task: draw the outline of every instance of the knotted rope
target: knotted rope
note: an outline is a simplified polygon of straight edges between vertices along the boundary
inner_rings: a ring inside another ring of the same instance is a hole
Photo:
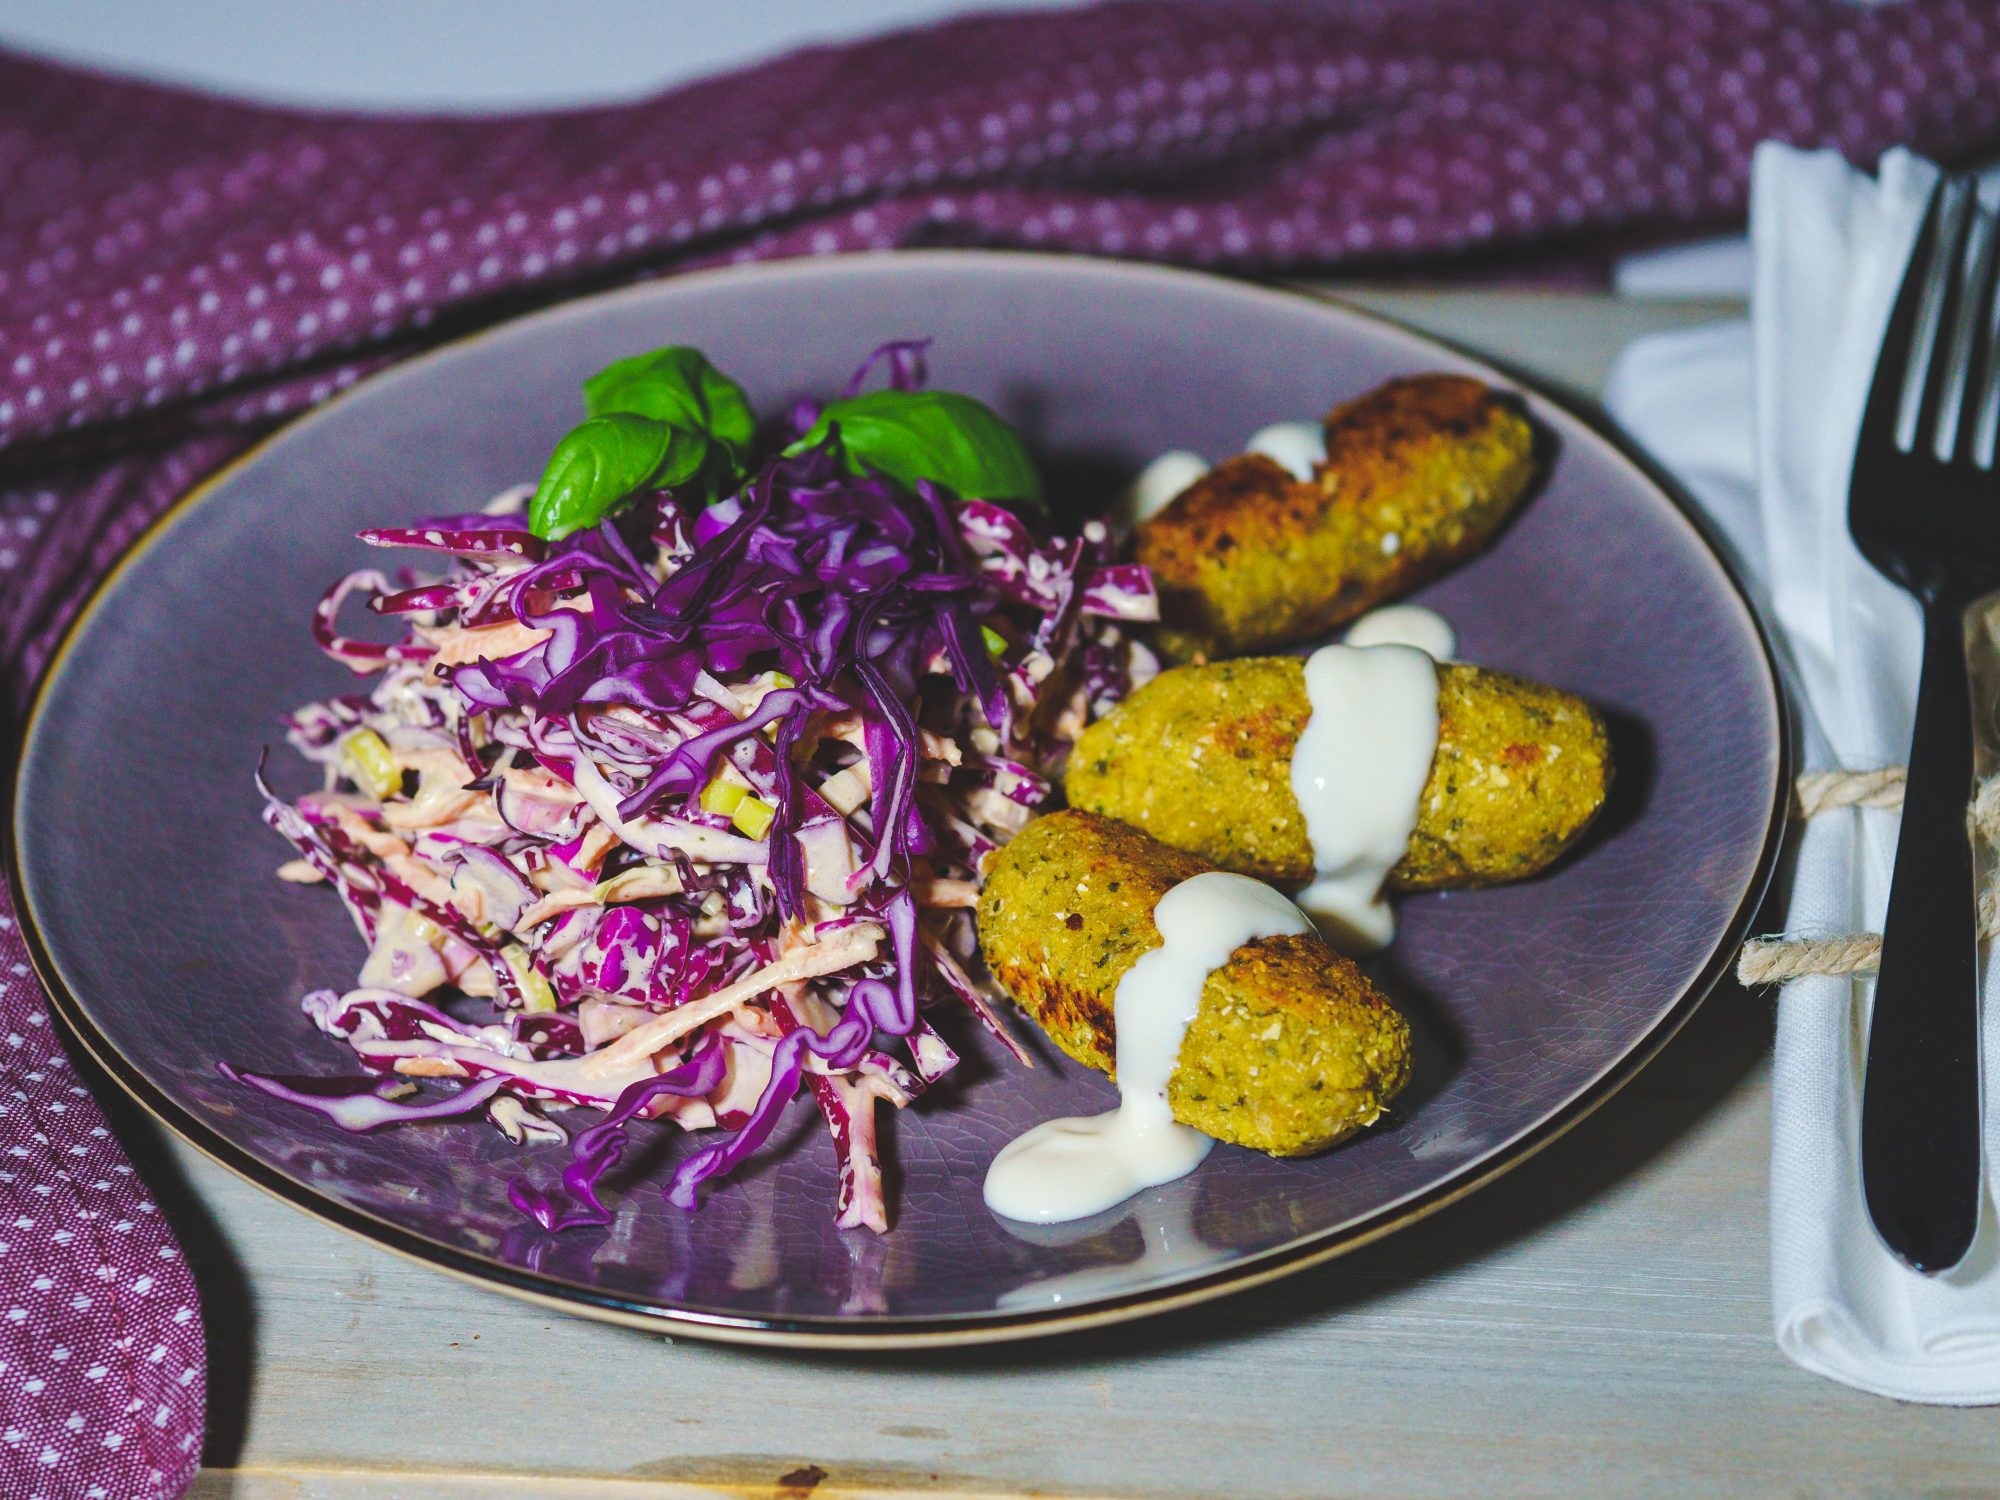
[[[1873,973],[1879,968],[1882,940],[1877,933],[1857,933],[1818,938],[1767,936],[1749,939],[1739,954],[1735,977],[1746,986],[1780,983],[1797,977]],[[1871,770],[1818,772],[1799,777],[1793,788],[1798,815],[1807,819],[1829,811],[1855,807],[1891,808],[1902,805],[1906,778],[1905,767],[1895,766]],[[1970,830],[1994,845],[2000,845],[2000,779],[2000,775],[1981,783],[1968,814]],[[1988,890],[1979,896],[1977,906],[1978,928],[1981,938],[2000,937],[2000,891]]]
[[[1797,811],[1801,817],[1810,818],[1824,811],[1850,806],[1899,807],[1903,800],[1907,769],[1899,765],[1868,771],[1833,771],[1804,774],[1796,780],[1794,792]]]

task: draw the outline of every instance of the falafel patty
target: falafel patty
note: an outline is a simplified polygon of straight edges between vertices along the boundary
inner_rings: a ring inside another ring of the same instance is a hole
[[[1517,398],[1464,376],[1433,374],[1399,379],[1332,410],[1324,420],[1327,457],[1304,482],[1263,454],[1240,454],[1209,472],[1136,530],[1136,556],[1151,572],[1160,591],[1163,623],[1154,638],[1169,660],[1182,661],[1265,650],[1318,635],[1427,580],[1484,545],[1526,492],[1535,469],[1534,432]]]
[[[1284,1156],[1312,1154],[1373,1123],[1410,1075],[1410,1033],[1406,1022],[1354,964],[1310,934],[1254,939],[1208,976],[1167,1089],[1174,1118],[1217,1139]],[[1037,818],[989,860],[977,912],[980,948],[996,980],[1068,1056],[1107,1074],[1115,1074],[1115,998],[1119,983],[1139,957],[1163,944],[1153,911],[1168,890],[1212,866],[1111,818],[1072,809]]]
[[[1169,669],[1084,731],[1067,762],[1066,792],[1072,806],[1122,820],[1222,868],[1289,886],[1313,877],[1314,852],[1291,783],[1291,760],[1311,712],[1301,657],[1259,657]],[[1409,891],[1488,885],[1526,878],[1548,867],[1582,835],[1606,800],[1613,771],[1610,741],[1600,715],[1575,695],[1502,673],[1456,663],[1438,666],[1439,737],[1408,852],[1389,874],[1392,888]]]

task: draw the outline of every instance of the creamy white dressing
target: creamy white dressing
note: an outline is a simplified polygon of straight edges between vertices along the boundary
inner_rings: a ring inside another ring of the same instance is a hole
[[[1440,661],[1453,659],[1456,649],[1456,635],[1450,623],[1437,613],[1422,606],[1399,604],[1376,609],[1355,620],[1345,634],[1344,645],[1362,647],[1397,644],[1413,647]]]
[[[1297,898],[1332,947],[1352,955],[1377,951],[1393,940],[1396,920],[1382,890],[1388,874],[1407,850],[1436,748],[1439,726],[1436,663],[1428,653],[1406,644],[1342,645],[1323,647],[1306,660],[1305,675],[1311,713],[1294,751],[1290,772],[1292,788],[1303,813],[1315,862],[1315,878]]]
[[[1212,466],[1200,455],[1187,449],[1171,449],[1158,455],[1143,468],[1117,502],[1117,518],[1130,527],[1154,517],[1183,492],[1211,471]],[[1309,480],[1326,455],[1324,428],[1318,421],[1285,421],[1268,425],[1251,436],[1243,451],[1268,456],[1301,481]]]
[[[1268,456],[1301,481],[1311,481],[1316,467],[1326,460],[1325,428],[1318,421],[1286,421],[1271,424],[1259,430],[1248,441],[1244,451]]]
[[[1147,1188],[1184,1176],[1202,1162],[1214,1140],[1173,1120],[1166,1092],[1188,1026],[1196,1014],[1205,982],[1241,945],[1262,937],[1309,932],[1312,924],[1293,903],[1261,881],[1225,872],[1203,872],[1173,887],[1158,903],[1152,916],[1165,941],[1139,959],[1119,982],[1114,999],[1115,1065],[1122,1103],[1104,1115],[1055,1119],[1032,1128],[999,1151],[985,1178],[984,1197],[990,1209],[1007,1218],[1034,1223],[1060,1222],[1094,1215]]]
[[[448,981],[449,975],[435,944],[424,935],[419,923],[425,920],[403,905],[385,901],[378,912],[376,938],[357,978],[361,987],[387,989],[406,996],[420,997]]]
[[[1181,493],[1208,473],[1211,467],[1205,459],[1192,451],[1175,449],[1160,454],[1141,470],[1121,499],[1120,518],[1128,525],[1135,525],[1156,515]]]

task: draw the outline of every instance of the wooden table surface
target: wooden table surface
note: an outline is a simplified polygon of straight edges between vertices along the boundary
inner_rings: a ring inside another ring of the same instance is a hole
[[[1770,1339],[1766,1236],[1770,1001],[1725,986],[1624,1093],[1500,1182],[1374,1246],[1254,1292],[1102,1332],[948,1353],[810,1357],[669,1340],[554,1314],[450,1279],[319,1224],[195,1155],[125,1106],[118,1121],[186,1242],[203,1290],[211,1352],[207,1465],[193,1493],[208,1500],[747,1495],[1153,1496],[1505,1495],[1988,1494],[2000,1491],[2000,1420],[1989,1414],[1898,1406],[1801,1373]],[[1576,296],[1396,292],[1361,299],[1583,393],[1597,389],[1616,350],[1638,333],[1730,315],[1731,306],[1623,302]]]

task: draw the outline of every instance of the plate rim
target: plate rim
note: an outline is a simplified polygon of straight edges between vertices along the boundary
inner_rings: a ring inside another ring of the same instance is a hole
[[[540,1306],[650,1332],[733,1344],[849,1351],[904,1350],[1014,1341],[1106,1326],[1194,1305],[1323,1264],[1427,1217],[1498,1179],[1586,1119],[1656,1057],[1725,975],[1769,887],[1790,822],[1795,740],[1790,699],[1764,611],[1743,581],[1729,546],[1673,477],[1552,383],[1381,313],[1298,287],[1167,265],[1038,252],[945,249],[795,257],[684,272],[567,299],[490,324],[389,364],[285,422],[178,496],[138,533],[89,589],[38,673],[10,747],[14,759],[6,783],[6,867],[23,944],[63,1031],[150,1116],[209,1160],[313,1218],[421,1265]],[[23,782],[28,752],[51,690],[78,638],[131,565],[165,539],[179,519],[286,436],[391,377],[450,356],[499,333],[687,285],[882,265],[889,261],[944,266],[1037,264],[1061,271],[1191,284],[1308,308],[1440,349],[1560,410],[1683,519],[1741,607],[1759,651],[1771,697],[1777,771],[1763,841],[1736,910],[1695,978],[1635,1044],[1573,1098],[1515,1139],[1429,1188],[1346,1226],[1277,1247],[1186,1280],[1065,1308],[1000,1310],[915,1318],[724,1314],[583,1286],[457,1249],[315,1191],[231,1142],[149,1078],[95,1025],[83,1003],[60,979],[28,896],[22,852]]]

